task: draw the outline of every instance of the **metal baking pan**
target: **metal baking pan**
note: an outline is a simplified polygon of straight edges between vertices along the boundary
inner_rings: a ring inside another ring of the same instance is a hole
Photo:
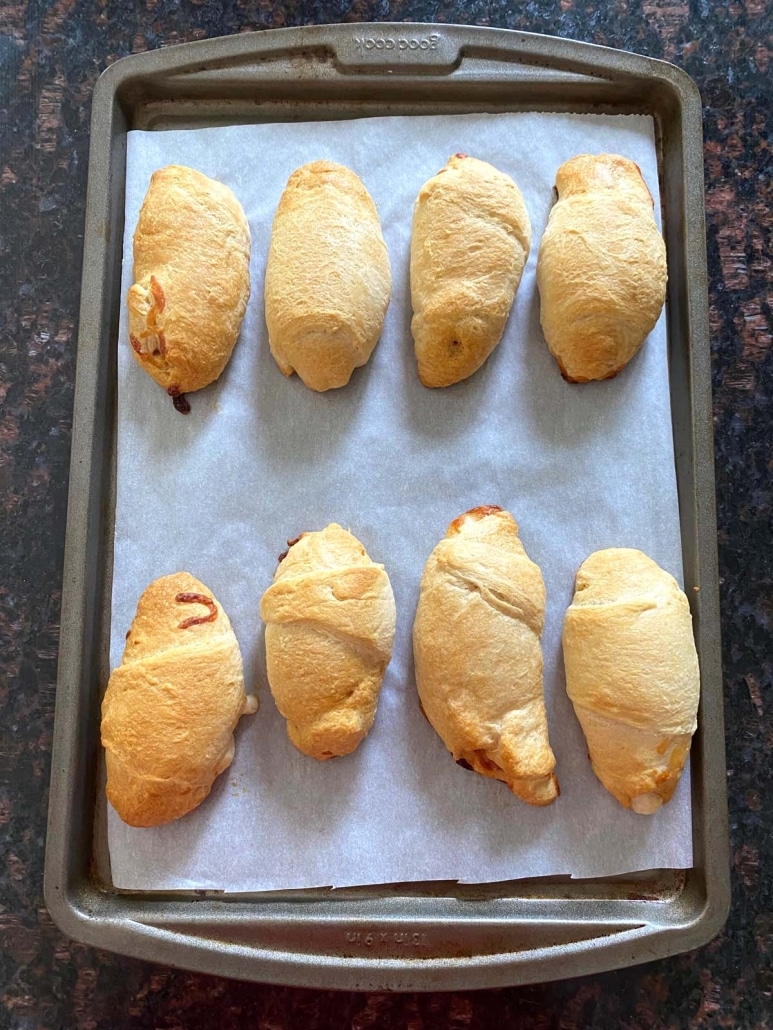
[[[423,24],[354,24],[267,31],[183,45],[122,59],[102,74],[94,94],[56,713],[45,873],[45,901],[60,928],[80,941],[133,956],[232,977],[314,987],[409,990],[480,988],[564,978],[642,962],[698,947],[712,938],[725,922],[730,900],[716,549],[700,96],[692,80],[670,64],[588,44],[506,30]],[[122,892],[111,886],[99,733],[100,698],[107,679],[114,500],[116,372],[127,130],[157,130],[253,122],[353,118],[379,115],[513,111],[517,110],[646,113],[655,118],[669,276],[667,306],[671,395],[686,590],[690,598],[702,676],[701,706],[692,753],[693,869],[586,881],[555,878],[477,886],[436,883],[250,894]]]

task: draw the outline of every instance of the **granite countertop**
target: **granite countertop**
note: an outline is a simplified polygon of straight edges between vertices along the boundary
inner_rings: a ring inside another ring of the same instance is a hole
[[[773,110],[773,12],[766,0],[613,0],[607,5],[568,0],[516,2],[408,0],[404,3],[290,0],[280,10],[266,0],[143,0],[109,5],[102,0],[11,0],[0,6],[0,499],[4,519],[0,560],[0,1029],[118,1030],[125,1027],[207,1028],[365,1027],[458,1028],[768,1027],[773,1006],[773,690],[770,658],[773,587],[771,456],[773,408],[772,286],[773,172],[767,120]],[[732,911],[726,927],[712,943],[694,953],[622,971],[534,987],[428,995],[336,993],[244,984],[150,965],[75,944],[59,934],[43,906],[42,877],[53,714],[92,87],[103,68],[126,54],[246,30],[325,21],[412,20],[492,25],[564,36],[668,59],[686,70],[700,86],[704,105],[706,194],[732,871]]]

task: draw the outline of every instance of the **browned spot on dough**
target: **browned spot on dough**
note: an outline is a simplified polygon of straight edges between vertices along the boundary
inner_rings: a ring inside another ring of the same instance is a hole
[[[487,753],[481,749],[479,749],[474,752],[474,756],[480,767],[484,770],[495,775],[503,771],[499,765],[491,759],[489,757]]]
[[[215,620],[217,616],[217,607],[212,598],[206,596],[200,593],[192,592],[180,592],[175,597],[175,601],[182,603],[193,603],[202,605],[208,608],[208,614],[204,616],[194,616],[187,619],[180,623],[178,628],[183,629]]]
[[[278,557],[278,562],[281,563],[287,556],[291,547],[298,543],[304,534],[301,534],[295,538],[287,540],[288,549],[280,554]]]
[[[182,414],[189,414],[191,409],[190,405],[185,396],[177,386],[170,386],[167,390],[168,395],[172,398],[175,409]]]
[[[478,521],[493,514],[501,512],[503,510],[500,506],[494,505],[482,505],[469,510],[456,518],[450,525],[448,530],[448,534],[454,534],[459,533],[464,522],[467,518]]]
[[[556,360],[563,379],[569,384],[576,385],[594,381],[589,377],[571,377],[560,359],[556,356]],[[625,365],[621,365],[598,379],[600,381],[611,379],[617,376]]]
[[[150,287],[158,313],[164,312],[165,304],[165,294],[161,285],[155,276],[151,275],[150,282]]]

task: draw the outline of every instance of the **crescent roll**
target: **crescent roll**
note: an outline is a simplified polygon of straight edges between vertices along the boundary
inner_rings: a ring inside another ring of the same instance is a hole
[[[111,674],[102,705],[101,739],[106,753],[107,797],[123,821],[133,826],[146,827],[171,822],[197,807],[208,795],[217,776],[230,766],[234,752],[234,729],[240,717],[257,710],[257,698],[245,694],[241,653],[226,613],[209,589],[188,573],[181,572],[154,580],[139,599],[136,614],[129,630],[121,664]]]
[[[665,300],[667,275],[665,244],[653,216],[653,200],[636,163],[614,154],[579,155],[560,166],[556,178],[557,201],[552,210],[540,246],[537,275],[541,304],[541,322],[547,344],[566,380],[577,383],[614,377],[632,359],[657,321]]]
[[[346,385],[354,369],[366,364],[381,334],[392,286],[390,264],[375,204],[359,177],[346,167],[326,161],[315,161],[296,170],[289,178],[274,219],[265,278],[265,312],[271,352],[285,377],[296,372],[307,387],[320,392]]]
[[[267,676],[277,707],[287,721],[287,734],[296,748],[319,761],[354,751],[372,727],[384,673],[391,657],[396,621],[395,601],[385,567],[372,561],[355,536],[333,523],[321,531],[305,533],[291,543],[261,601],[260,613],[265,625]]]
[[[229,188],[191,168],[173,165],[154,172],[142,206],[133,240],[134,282],[127,297],[130,340],[136,361],[176,402],[177,410],[189,410],[183,395],[203,388],[218,378],[226,366],[238,337],[250,292],[250,231],[243,209]]]
[[[412,328],[419,376],[423,384],[430,387],[448,386],[474,374],[500,342],[530,250],[531,226],[522,194],[511,178],[487,163],[459,153],[421,188],[414,209],[410,261],[411,292],[413,311]]]
[[[515,795],[531,805],[549,805],[559,794],[554,755],[550,747],[543,691],[543,668],[541,640],[545,608],[545,589],[540,568],[529,559],[519,538],[517,524],[510,514],[493,505],[472,509],[451,523],[444,539],[433,549],[424,569],[413,632],[416,679],[422,710],[456,761],[482,775],[504,781]]]
[[[582,564],[577,574],[575,595],[564,620],[563,643],[567,690],[585,735],[594,772],[607,790],[623,805],[640,814],[652,814],[672,798],[687,757],[696,723],[699,694],[699,670],[688,600],[673,578],[639,550],[614,548],[595,552]]]

